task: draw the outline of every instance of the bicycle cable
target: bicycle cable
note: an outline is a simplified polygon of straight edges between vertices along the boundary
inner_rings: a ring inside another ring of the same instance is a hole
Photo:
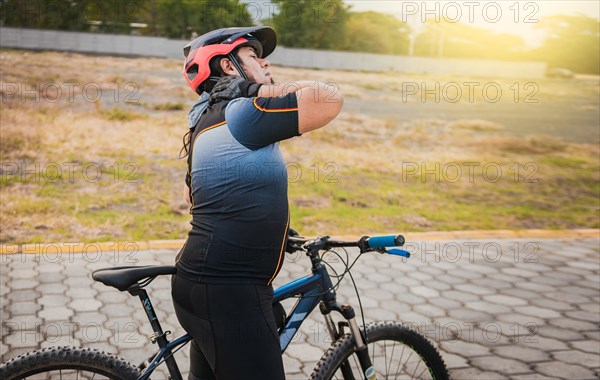
[[[326,294],[332,290],[337,290],[339,287],[341,282],[346,274],[350,271],[352,267],[356,262],[362,253],[356,258],[350,267],[349,267],[347,263],[336,251],[332,250],[328,250],[323,253],[321,257],[321,261],[325,264],[329,266],[336,274],[334,277],[339,280],[329,288],[319,293],[308,295],[299,294],[291,297],[298,298],[306,298],[319,297]],[[327,253],[333,253],[339,257],[343,264],[344,264],[345,268],[344,272],[340,275],[333,269],[331,265],[322,259],[322,257]],[[342,250],[346,251],[343,247]]]
[[[363,338],[365,342],[365,344],[368,344],[367,336],[366,331],[366,325],[364,317],[364,313],[358,289],[357,288],[356,284],[352,275],[350,271],[348,273],[353,284],[358,301],[361,314],[362,323],[363,327]]]
[[[159,366],[163,363],[168,359],[173,356],[174,356],[174,354],[187,345],[190,342],[187,342],[178,346],[175,350],[171,351],[171,354],[167,356],[166,356],[159,361],[154,368],[156,369]]]
[[[351,273],[351,270],[357,262],[358,260],[365,252],[360,252],[354,260],[352,264],[348,265],[349,259],[349,253],[345,248],[341,247],[347,257],[345,261],[336,250],[327,249],[321,256],[321,261],[330,268],[332,269],[335,274],[337,281],[332,287],[323,292],[307,296],[299,295],[293,296],[296,298],[304,298],[321,296],[333,290],[337,291],[342,281],[346,274],[349,274],[352,283],[358,300],[363,328],[362,327],[363,339],[365,340],[365,344],[368,344],[366,330],[366,324],[364,316],[364,311],[356,283]],[[324,258],[327,253],[334,253],[341,261],[346,269],[344,271],[340,276],[337,272]]]
[[[368,344],[366,332],[366,323],[364,317],[364,312],[358,289],[355,281],[351,272],[351,270],[358,260],[365,252],[362,252],[356,257],[350,266],[348,266],[349,259],[349,255],[347,250],[342,247],[342,249],[346,255],[346,261],[341,257],[338,252],[332,250],[328,250],[323,253],[321,257],[322,261],[327,264],[331,267],[327,262],[323,260],[325,253],[332,252],[338,256],[343,263],[346,269],[342,274],[337,283],[331,288],[337,290],[344,276],[347,274],[349,275],[355,291],[359,305],[360,310],[363,329],[363,339],[365,340],[365,344]]]

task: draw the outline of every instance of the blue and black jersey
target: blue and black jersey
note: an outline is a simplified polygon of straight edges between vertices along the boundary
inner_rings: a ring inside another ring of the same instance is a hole
[[[292,93],[281,97],[271,98],[239,98],[214,104],[208,107],[196,126],[192,135],[192,144],[188,159],[188,170],[187,183],[190,191],[192,222],[192,228],[177,260],[178,273],[189,279],[205,283],[238,283],[271,284],[283,264],[284,246],[289,224],[289,213],[287,193],[287,169],[278,145],[280,141],[299,135],[296,94]]]

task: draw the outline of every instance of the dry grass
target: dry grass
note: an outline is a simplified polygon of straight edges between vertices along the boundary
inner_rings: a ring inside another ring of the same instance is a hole
[[[454,128],[470,130],[475,131],[494,131],[503,130],[504,128],[502,125],[484,120],[459,120],[448,123],[448,128]]]
[[[3,51],[0,55],[3,85],[15,83],[28,91],[12,96],[4,91],[0,118],[2,174],[2,204],[0,242],[135,240],[184,237],[189,227],[186,205],[180,200],[186,163],[178,159],[183,134],[187,131],[186,110],[196,96],[184,85],[180,73],[180,62],[173,60],[100,57],[71,54]],[[572,143],[541,136],[520,138],[502,135],[503,127],[485,120],[447,120],[435,118],[399,123],[346,109],[328,127],[281,144],[286,159],[302,167],[303,179],[289,184],[293,226],[305,233],[357,234],[406,230],[501,228],[549,228],[598,227],[598,146]],[[384,97],[402,97],[406,82],[449,83],[455,79],[411,76],[385,73],[366,73],[277,68],[272,71],[280,82],[309,79],[336,83],[346,96],[375,101]],[[89,181],[79,168],[72,180],[65,174],[54,183],[50,172],[33,179],[21,170],[34,167],[46,168],[53,163],[100,167],[101,180]],[[477,161],[474,182],[464,176],[455,183],[444,177],[446,167]],[[65,83],[77,83],[72,99],[64,93],[59,102],[47,101],[57,94],[42,90],[50,81],[66,89]],[[505,174],[498,182],[483,181],[481,171],[486,162],[500,166]],[[526,183],[531,167],[515,173],[514,163],[536,164],[535,183]],[[100,100],[87,100],[82,87],[89,83],[103,92]],[[407,164],[432,169],[437,174],[406,176]]]

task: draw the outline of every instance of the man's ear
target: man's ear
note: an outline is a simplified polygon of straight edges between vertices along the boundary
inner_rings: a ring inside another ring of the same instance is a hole
[[[227,75],[233,75],[240,76],[239,72],[237,70],[230,59],[226,58],[224,58],[220,61],[220,65],[223,72]]]

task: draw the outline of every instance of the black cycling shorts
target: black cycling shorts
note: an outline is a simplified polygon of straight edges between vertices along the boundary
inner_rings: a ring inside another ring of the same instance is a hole
[[[272,308],[273,290],[271,286],[251,284],[206,284],[193,281],[174,275],[172,283],[172,293],[176,315],[181,325],[193,338],[190,350],[190,380],[216,379],[221,380],[279,380],[285,378],[279,340]]]

